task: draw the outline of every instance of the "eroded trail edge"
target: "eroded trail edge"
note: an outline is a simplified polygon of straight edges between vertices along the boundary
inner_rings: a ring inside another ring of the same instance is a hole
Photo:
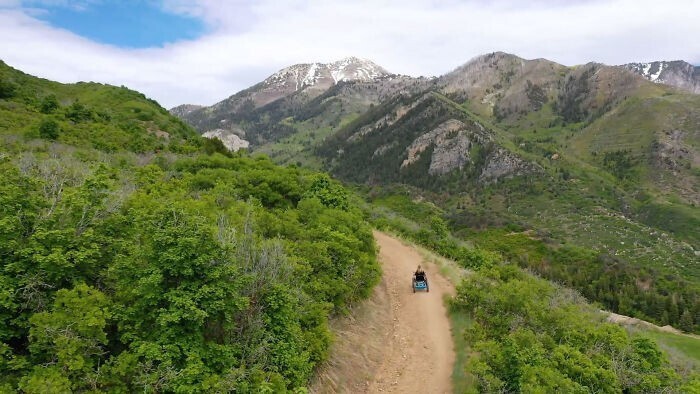
[[[445,297],[454,295],[455,289],[451,282],[441,275],[437,266],[424,260],[417,250],[386,234],[375,231],[374,235],[380,249],[379,257],[383,270],[383,276],[372,297],[354,311],[351,316],[336,324],[337,343],[333,350],[330,360],[312,385],[312,392],[321,393],[341,392],[392,393],[425,392],[436,393],[452,393],[451,377],[455,356],[450,323],[444,301]],[[420,263],[425,270],[430,282],[430,292],[413,293],[411,285],[412,273]]]

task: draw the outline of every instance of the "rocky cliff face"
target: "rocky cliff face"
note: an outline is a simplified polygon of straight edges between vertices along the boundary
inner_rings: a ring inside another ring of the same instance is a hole
[[[700,67],[692,65],[684,61],[656,61],[648,63],[632,63],[620,66],[642,76],[648,80],[656,83],[660,83],[676,87],[696,94],[700,94]]]
[[[249,147],[249,141],[243,139],[238,135],[229,130],[219,129],[203,132],[202,136],[206,138],[217,138],[222,141],[222,142],[227,149],[233,152]]]
[[[434,146],[430,160],[428,172],[431,175],[439,175],[444,174],[456,169],[462,169],[471,159],[469,151],[473,143],[484,143],[484,136],[480,134],[470,133],[466,125],[461,121],[454,119],[449,119],[441,124],[437,127],[421,135],[417,138],[406,148],[405,152],[407,157],[402,161],[401,168],[408,166],[418,161],[422,153],[430,146]],[[482,126],[478,126],[483,130]]]
[[[181,118],[185,118],[191,113],[204,107],[203,106],[190,104],[183,104],[169,110],[170,113],[175,116]]]
[[[483,183],[497,182],[499,179],[536,174],[540,174],[542,172],[540,167],[534,163],[528,162],[512,152],[500,146],[495,146],[487,155],[485,159],[485,164],[481,170],[478,180]]]
[[[495,133],[463,110],[457,103],[436,92],[398,97],[369,112],[363,120],[342,129],[322,147],[321,153],[331,160],[335,173],[342,177],[360,182],[403,182],[419,186],[434,184],[444,177],[446,182],[457,177],[465,185],[471,183],[489,183],[516,176],[539,173],[538,167],[528,162],[496,142]]]

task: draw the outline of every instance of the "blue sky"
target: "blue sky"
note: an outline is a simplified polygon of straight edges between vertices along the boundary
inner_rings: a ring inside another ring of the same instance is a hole
[[[167,107],[185,103],[210,105],[260,81],[281,68],[297,63],[328,62],[351,56],[369,59],[392,72],[416,76],[441,75],[479,55],[495,51],[505,51],[527,59],[545,58],[570,66],[594,61],[613,65],[658,60],[685,60],[695,64],[700,61],[700,22],[700,1],[691,0],[439,0],[32,0],[0,0],[0,59],[24,72],[62,82],[93,81],[127,86],[140,91]]]
[[[24,2],[25,6],[34,8],[39,19],[49,22],[53,26],[66,30],[99,43],[108,44],[126,48],[142,48],[158,46],[183,40],[195,39],[205,33],[206,29],[204,22],[197,18],[168,11],[155,1],[131,0],[122,1],[105,0],[100,2],[88,3],[34,2]]]

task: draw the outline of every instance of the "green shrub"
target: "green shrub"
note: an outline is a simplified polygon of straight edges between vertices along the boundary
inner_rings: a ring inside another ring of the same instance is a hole
[[[466,368],[476,379],[479,391],[533,392],[612,393],[624,392],[637,393],[669,391],[678,391],[683,381],[654,342],[644,338],[631,338],[622,327],[603,322],[596,309],[588,306],[578,294],[525,273],[513,265],[501,265],[478,271],[465,278],[452,305],[453,313],[466,313],[474,323],[463,332],[472,348],[467,350],[471,355]]]
[[[42,99],[40,106],[40,111],[45,114],[50,114],[56,111],[60,106],[57,98],[55,94],[50,94]]]
[[[17,84],[10,80],[6,79],[0,77],[0,99],[6,99],[10,98],[14,96],[17,89]]]
[[[40,123],[39,128],[39,133],[40,137],[53,140],[58,138],[60,131],[60,125],[55,120],[51,119],[45,119]]]

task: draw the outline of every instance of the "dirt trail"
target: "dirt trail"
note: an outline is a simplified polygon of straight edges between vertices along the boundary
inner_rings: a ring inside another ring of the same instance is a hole
[[[312,384],[311,391],[315,393],[406,393],[415,392],[452,393],[451,375],[455,358],[449,320],[443,300],[446,295],[454,295],[455,290],[451,283],[440,274],[436,266],[423,260],[416,250],[381,232],[374,232],[375,238],[380,248],[379,259],[382,264],[384,275],[373,296],[347,319],[334,327],[338,341],[326,367]],[[412,292],[411,275],[419,263],[423,266],[429,278],[430,292]]]
[[[700,335],[689,333],[685,333],[669,325],[659,326],[653,323],[636,318],[602,310],[600,311],[603,313],[608,314],[607,321],[625,326],[640,326],[649,329],[680,335],[697,339],[700,339]]]

